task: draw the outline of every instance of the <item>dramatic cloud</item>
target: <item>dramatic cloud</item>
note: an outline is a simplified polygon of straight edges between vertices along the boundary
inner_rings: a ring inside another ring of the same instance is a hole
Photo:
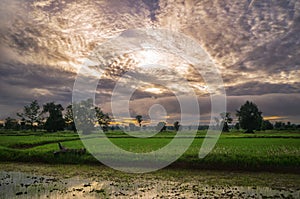
[[[299,93],[291,94],[281,94],[276,94],[255,95],[239,96],[231,96],[227,98],[228,110],[233,113],[240,108],[241,105],[247,100],[255,102],[263,113],[263,116],[267,118],[272,118],[283,121],[291,121],[295,122],[299,121],[299,117],[300,107],[299,105],[300,95]]]
[[[37,99],[41,103],[52,101],[58,102],[64,105],[71,102],[71,98],[74,81],[76,74],[71,72],[55,69],[49,67],[37,65],[27,65],[21,64],[14,63],[10,64],[1,64],[0,83],[1,87],[0,88],[1,97],[0,101],[1,107],[0,117],[5,117],[10,115],[14,117],[16,112],[21,110],[24,104],[29,104],[32,100]]]
[[[149,118],[149,110],[153,104],[157,103],[162,105],[168,114],[168,121],[178,119],[181,113],[175,95],[191,96],[191,88],[197,95],[202,118],[205,122],[209,121],[211,108],[210,107],[209,92],[217,93],[222,92],[222,83],[218,82],[216,70],[212,67],[214,62],[222,77],[227,96],[228,110],[234,113],[245,100],[251,100],[258,104],[265,116],[272,117],[299,123],[300,63],[300,4],[299,0],[281,1],[237,1],[212,0],[192,1],[145,0],[141,1],[129,0],[62,1],[56,0],[0,0],[0,67],[1,119],[9,115],[13,116],[24,105],[35,99],[41,102],[56,101],[65,105],[71,102],[73,85],[77,74],[82,66],[94,67],[102,75],[95,92],[97,101],[105,110],[110,111],[110,104],[112,93],[117,84],[136,89],[130,99],[130,110],[132,114],[142,114]],[[161,30],[151,32],[146,30]],[[131,47],[138,47],[134,51]]]

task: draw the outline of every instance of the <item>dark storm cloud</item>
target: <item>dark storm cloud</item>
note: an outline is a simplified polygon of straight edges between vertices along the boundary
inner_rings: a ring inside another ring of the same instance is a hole
[[[1,70],[0,77],[0,90],[1,96],[0,103],[2,106],[0,114],[2,118],[12,114],[19,110],[26,104],[30,103],[32,100],[37,99],[41,104],[46,102],[53,101],[60,103],[66,104],[71,102],[72,89],[74,82],[75,74],[67,71],[59,70],[53,68],[49,68],[44,66],[30,65],[26,65],[19,63],[2,64],[0,66]]]
[[[226,88],[226,94],[230,96],[252,95],[261,95],[271,93],[284,93],[288,94],[293,93],[299,93],[300,91],[300,83],[298,82],[291,84],[279,84],[265,83],[257,81],[252,81],[254,82],[250,82],[239,84],[234,86],[230,86]]]
[[[30,88],[40,87],[41,88],[49,86],[63,86],[65,85],[70,86],[74,79],[76,74],[71,72],[60,69],[51,68],[46,66],[37,65],[33,65],[18,63],[3,63],[0,65],[1,71],[1,75],[0,73],[1,80],[13,86],[24,86]]]
[[[115,84],[115,81],[111,79],[103,78],[101,78],[98,83],[98,89],[110,90],[110,89],[114,88]]]
[[[299,118],[300,106],[300,95],[299,93],[289,94],[283,94],[278,93],[278,94],[255,95],[237,96],[231,96],[227,97],[228,111],[234,113],[240,108],[240,106],[246,102],[246,100],[251,101],[258,105],[259,109],[262,111],[264,116],[279,116],[286,117],[285,121],[286,120],[290,120],[292,122],[298,123],[300,122]]]
[[[279,94],[254,95],[232,96],[227,96],[227,111],[231,113],[232,117],[236,120],[236,112],[247,100],[255,103],[263,113],[263,116],[267,117],[274,116],[281,116],[283,121],[290,121],[295,123],[299,123],[300,101],[300,94],[296,93],[292,94],[283,94],[277,93]],[[151,106],[155,104],[159,104],[163,106],[167,112],[170,117],[169,121],[171,122],[176,120],[180,120],[181,112],[179,104],[176,97],[164,97],[166,98],[154,99],[146,99],[135,100],[130,102],[130,108],[133,118],[136,114],[140,114],[148,119],[148,112]],[[201,124],[208,124],[211,116],[211,104],[210,97],[199,97],[198,101],[200,112],[200,120]],[[106,111],[110,111],[110,103],[106,103],[103,107]],[[190,103],[188,97],[186,97],[186,104]],[[189,112],[186,113],[188,116]]]
[[[157,20],[156,15],[156,13],[159,9],[160,8],[159,4],[159,0],[143,0],[144,3],[149,7],[150,13],[149,17],[150,17],[152,21],[153,21]]]

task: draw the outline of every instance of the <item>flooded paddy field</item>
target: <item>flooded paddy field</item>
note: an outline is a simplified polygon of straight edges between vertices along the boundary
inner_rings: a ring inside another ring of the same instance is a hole
[[[157,172],[146,174],[128,174],[112,170],[103,166],[57,165],[44,165],[8,163],[0,163],[0,198],[300,198],[299,174],[248,173],[241,172],[201,171],[163,170]]]

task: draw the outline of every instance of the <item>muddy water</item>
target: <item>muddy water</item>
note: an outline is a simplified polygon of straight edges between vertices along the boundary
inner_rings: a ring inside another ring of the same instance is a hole
[[[235,186],[231,187],[227,186],[209,186],[194,182],[190,183],[183,183],[174,181],[152,180],[136,180],[132,181],[129,179],[126,181],[120,182],[103,180],[75,178],[60,179],[49,176],[38,176],[20,172],[10,172],[0,171],[0,198],[69,198],[300,198],[300,189],[273,189],[266,187],[251,187]]]

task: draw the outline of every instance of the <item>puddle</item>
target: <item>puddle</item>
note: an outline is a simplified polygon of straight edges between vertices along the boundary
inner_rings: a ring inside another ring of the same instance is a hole
[[[0,198],[60,198],[64,199],[71,198],[300,198],[300,190],[288,189],[272,189],[268,187],[247,187],[235,186],[231,187],[227,186],[208,186],[198,183],[193,182],[189,183],[185,183],[169,181],[155,180],[150,180],[142,179],[133,181],[130,179],[120,182],[95,179],[86,179],[78,178],[60,179],[49,176],[38,176],[20,172],[10,172],[0,171]]]

